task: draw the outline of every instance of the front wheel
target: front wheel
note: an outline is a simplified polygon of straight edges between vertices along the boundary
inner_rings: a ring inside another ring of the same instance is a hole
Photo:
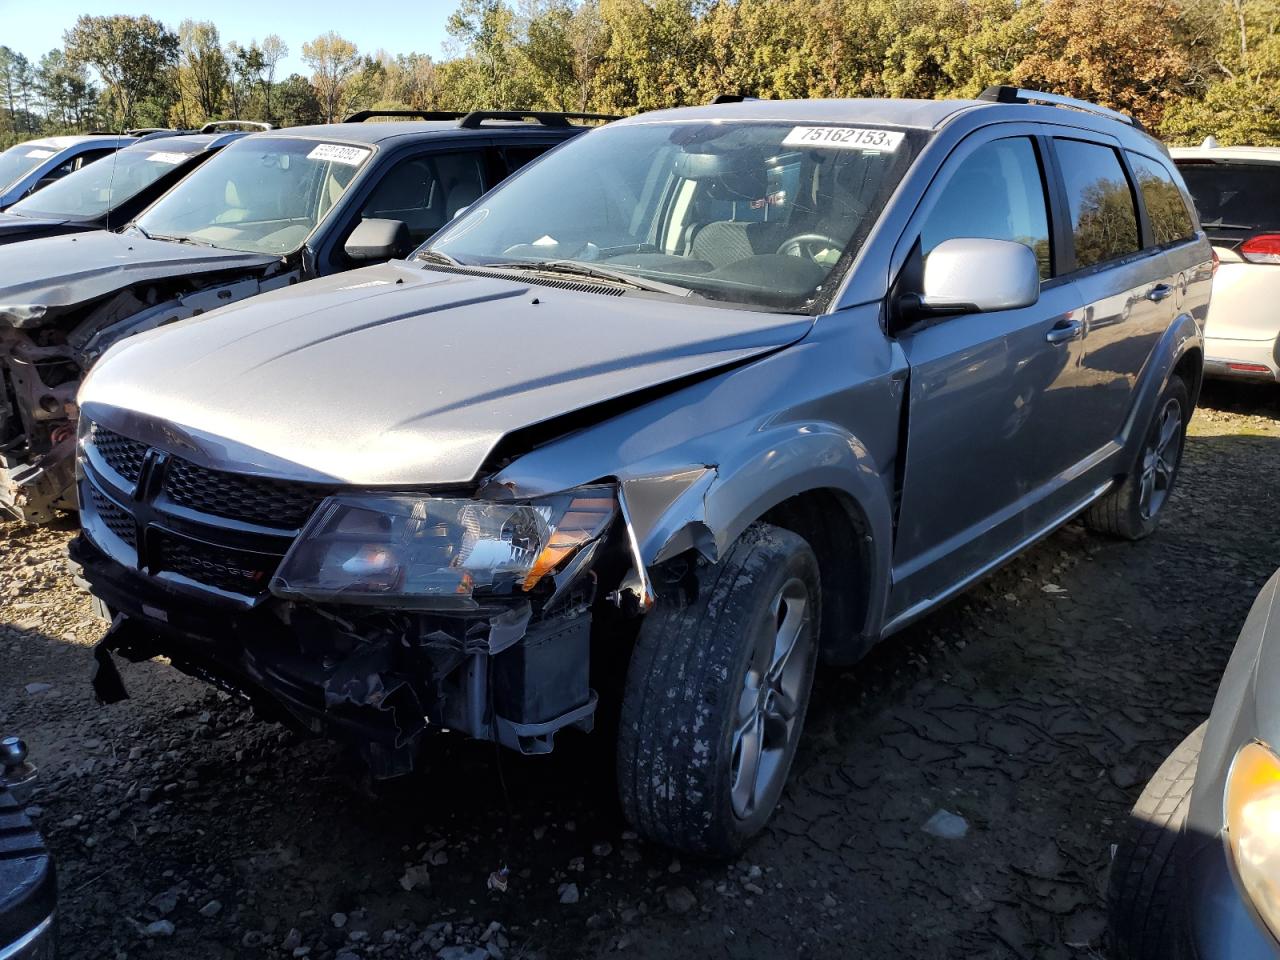
[[[1173,376],[1160,395],[1137,462],[1121,483],[1085,512],[1084,521],[1091,529],[1124,539],[1138,540],[1155,531],[1160,515],[1172,494],[1182,457],[1187,426],[1192,412],[1188,388],[1180,377]]]
[[[733,855],[764,827],[778,802],[799,740],[816,665],[821,608],[818,563],[806,540],[789,531],[759,522],[747,530],[716,565],[699,561],[693,572],[695,596],[685,604],[662,600],[642,625],[630,664],[622,704],[617,761],[619,792],[624,814],[638,832],[659,843],[695,854]]]

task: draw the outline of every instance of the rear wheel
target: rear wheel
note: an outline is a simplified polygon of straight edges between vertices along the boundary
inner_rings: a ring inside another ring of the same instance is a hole
[[[1123,482],[1088,509],[1084,516],[1085,524],[1094,530],[1125,539],[1138,540],[1152,533],[1158,525],[1160,515],[1173,491],[1183,451],[1187,426],[1192,412],[1188,389],[1181,377],[1173,376],[1161,394],[1137,462]]]
[[[1206,726],[1202,724],[1173,751],[1149,782],[1130,815],[1112,863],[1107,892],[1112,960],[1175,960],[1183,954],[1175,910],[1176,886],[1176,845],[1185,822]]]
[[[821,600],[817,559],[806,541],[794,533],[762,523],[751,526],[716,565],[699,561],[693,572],[695,596],[685,604],[662,600],[641,628],[629,668],[622,705],[617,766],[620,799],[628,821],[647,838],[691,853],[729,855],[741,849],[766,823],[781,796],[802,728],[817,660]]]

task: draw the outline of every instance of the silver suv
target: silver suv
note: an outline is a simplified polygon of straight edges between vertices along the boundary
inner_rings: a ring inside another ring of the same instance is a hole
[[[1172,488],[1201,377],[1203,320],[1213,271],[1209,246],[1166,150],[1127,118],[1081,102],[999,88],[974,101],[739,102],[653,113],[594,130],[551,152],[472,205],[411,258],[307,283],[122,342],[93,369],[80,394],[79,490],[84,529],[71,554],[115,623],[98,648],[100,697],[124,695],[110,650],[134,659],[165,655],[180,669],[236,687],[282,718],[357,742],[379,775],[406,772],[435,727],[534,753],[551,751],[557,731],[598,725],[617,740],[617,781],[625,814],[645,836],[687,850],[729,854],[762,828],[777,803],[797,745],[818,660],[847,664],[1081,512],[1096,529],[1134,539],[1153,531]]]

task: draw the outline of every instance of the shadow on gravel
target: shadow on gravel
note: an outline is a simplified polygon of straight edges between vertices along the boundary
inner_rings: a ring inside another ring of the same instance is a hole
[[[1273,419],[1280,419],[1280,385],[1216,380],[1207,380],[1203,385],[1199,403],[1203,407],[1226,412],[1264,416]]]

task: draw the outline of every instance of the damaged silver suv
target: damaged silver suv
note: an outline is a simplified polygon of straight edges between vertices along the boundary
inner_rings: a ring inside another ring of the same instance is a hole
[[[1210,249],[1164,148],[1125,117],[1083,103],[1000,88],[975,101],[742,102],[648,114],[590,132],[532,164],[472,206],[411,258],[298,285],[121,342],[94,367],[80,393],[79,490],[84,529],[71,554],[114,623],[97,649],[99,697],[125,695],[111,652],[136,660],[164,654],[180,669],[240,691],[277,716],[357,743],[379,775],[409,771],[431,731],[445,729],[542,754],[567,727],[616,733],[618,786],[626,815],[645,836],[690,851],[732,853],[762,828],[780,797],[800,734],[817,661],[848,663],[1080,512],[1097,529],[1132,539],[1151,532],[1168,500],[1201,378],[1202,330],[1212,270]]]

